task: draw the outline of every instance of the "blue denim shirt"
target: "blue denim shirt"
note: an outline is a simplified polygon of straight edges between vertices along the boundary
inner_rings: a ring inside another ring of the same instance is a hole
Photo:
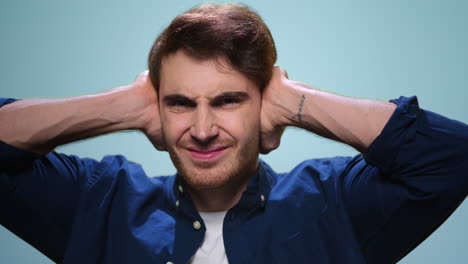
[[[262,161],[257,172],[251,179],[238,204],[229,210],[224,220],[223,233],[226,252],[229,263],[395,263],[439,226],[464,199],[468,192],[468,129],[467,125],[419,108],[415,97],[392,100],[399,105],[382,132],[364,155],[307,160],[299,164],[291,172],[278,174]],[[0,223],[45,254],[54,261],[67,264],[77,263],[188,263],[204,238],[205,226],[188,194],[184,190],[184,182],[177,176],[148,177],[139,165],[126,160],[123,156],[108,156],[100,161],[52,152],[44,156],[35,155],[0,142]],[[0,105],[9,102],[3,99]]]

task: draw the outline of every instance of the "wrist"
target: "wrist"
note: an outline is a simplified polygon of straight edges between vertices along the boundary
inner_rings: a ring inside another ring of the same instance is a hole
[[[144,129],[146,123],[144,119],[147,105],[143,97],[132,91],[131,86],[124,86],[120,87],[114,88],[102,94],[105,98],[104,103],[106,106],[106,113],[105,115],[110,122],[117,125],[120,129]]]
[[[281,119],[280,117],[281,126],[289,126],[304,127],[305,118],[304,113],[304,108],[306,104],[310,104],[312,96],[317,89],[299,82],[291,80],[285,80],[285,88],[281,94],[281,103],[277,105],[281,108]]]

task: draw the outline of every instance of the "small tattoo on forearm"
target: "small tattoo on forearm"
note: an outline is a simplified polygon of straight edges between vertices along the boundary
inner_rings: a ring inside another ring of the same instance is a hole
[[[297,115],[298,121],[302,123],[302,111],[305,99],[305,95],[302,95],[301,98],[300,103],[298,107],[298,111]]]

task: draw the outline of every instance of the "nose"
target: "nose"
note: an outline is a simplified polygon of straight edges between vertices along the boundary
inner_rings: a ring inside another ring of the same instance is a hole
[[[208,143],[212,140],[218,136],[219,132],[218,126],[216,124],[216,120],[214,114],[211,109],[207,106],[199,105],[195,111],[192,125],[190,129],[190,133],[191,137],[200,143]]]

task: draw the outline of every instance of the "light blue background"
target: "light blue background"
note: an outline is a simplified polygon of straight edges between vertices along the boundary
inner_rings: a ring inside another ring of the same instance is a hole
[[[372,1],[309,1],[303,0],[263,1],[243,1],[259,12],[269,26],[276,41],[279,57],[278,64],[287,69],[290,77],[332,92],[351,96],[386,100],[403,95],[418,95],[422,107],[464,122],[468,122],[466,101],[468,97],[468,30],[467,1],[424,1],[420,0]],[[62,97],[92,93],[131,82],[138,73],[146,68],[147,53],[158,33],[178,14],[200,2],[179,0],[167,1],[102,1],[2,0],[0,4],[0,55],[1,97],[31,98],[42,97]],[[141,163],[149,175],[173,174],[174,170],[167,154],[156,152],[142,134],[135,132],[118,133],[60,147],[59,151],[98,159],[107,154],[124,154],[131,160]],[[466,201],[443,226],[399,263],[468,263],[468,206]],[[357,154],[351,148],[296,129],[288,129],[285,134],[280,149],[263,158],[278,171],[286,171],[304,159],[329,156]],[[52,263],[48,259],[0,226],[0,263]]]

